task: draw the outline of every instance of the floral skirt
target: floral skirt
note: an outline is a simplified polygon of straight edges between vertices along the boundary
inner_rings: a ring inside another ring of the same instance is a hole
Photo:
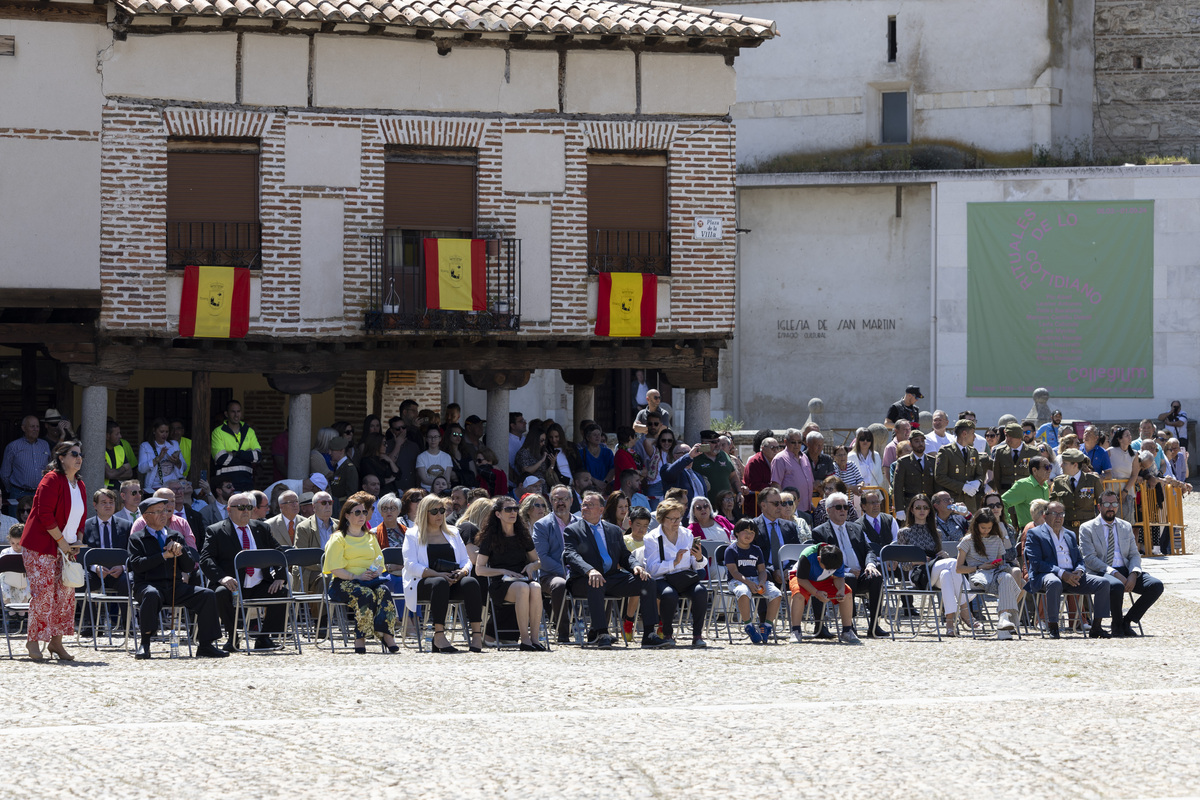
[[[22,552],[23,561],[29,586],[30,606],[27,639],[31,641],[47,642],[58,636],[74,634],[75,590],[62,584],[62,568],[59,556],[41,554],[25,548]]]
[[[334,579],[329,589],[329,598],[335,602],[345,603],[353,615],[356,629],[356,638],[368,639],[384,633],[395,636],[398,617],[387,580],[383,577],[369,581],[363,581]]]

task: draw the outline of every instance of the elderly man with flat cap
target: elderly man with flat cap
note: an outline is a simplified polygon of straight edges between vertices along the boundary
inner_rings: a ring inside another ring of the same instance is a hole
[[[1069,448],[1060,454],[1062,474],[1054,478],[1050,487],[1050,500],[1063,503],[1065,511],[1065,527],[1077,532],[1083,524],[1095,518],[1098,514],[1098,503],[1103,490],[1103,480],[1093,472],[1084,471],[1083,466],[1089,460],[1079,449]]]
[[[159,612],[164,605],[185,607],[190,611],[197,625],[199,643],[194,656],[202,658],[222,658],[227,654],[214,645],[220,634],[215,595],[212,590],[188,583],[187,578],[195,569],[198,559],[195,549],[185,544],[182,534],[169,528],[171,517],[167,498],[154,496],[142,501],[139,506],[140,515],[146,522],[145,528],[130,537],[128,544],[129,554],[129,570],[133,577],[133,593],[140,606],[141,642],[135,654],[137,660],[149,659],[151,642],[159,627]]]

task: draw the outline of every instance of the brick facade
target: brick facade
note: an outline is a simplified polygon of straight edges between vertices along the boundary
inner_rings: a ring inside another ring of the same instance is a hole
[[[586,173],[588,150],[648,150],[668,153],[672,258],[669,331],[731,334],[734,323],[734,130],[726,119],[670,121],[603,121],[554,118],[466,118],[317,113],[300,110],[273,112],[171,107],[112,100],[103,109],[101,283],[105,287],[101,326],[116,335],[169,335],[177,309],[168,308],[165,232],[167,142],[170,137],[254,137],[260,140],[260,219],[262,224],[261,315],[250,323],[251,336],[360,336],[369,296],[369,252],[366,237],[383,232],[384,157],[388,145],[477,149],[478,230],[494,235],[514,237],[517,203],[538,202],[552,205],[552,321],[522,323],[522,333],[590,336],[586,262]],[[344,206],[344,318],[314,320],[301,317],[299,202],[310,197],[342,199]],[[361,177],[357,187],[284,186],[286,125],[356,127],[361,133]],[[501,184],[502,138],[506,132],[560,133],[566,141],[566,190],[555,193],[505,192]],[[691,239],[695,215],[721,217],[725,235],[717,242]]]

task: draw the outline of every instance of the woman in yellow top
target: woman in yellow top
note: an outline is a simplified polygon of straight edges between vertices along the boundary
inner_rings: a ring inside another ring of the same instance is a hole
[[[350,496],[343,505],[336,530],[326,544],[322,571],[333,577],[328,593],[332,601],[346,604],[353,614],[356,628],[355,653],[366,654],[365,640],[370,636],[381,639],[391,654],[399,651],[394,638],[398,615],[383,570],[383,557],[377,538],[369,531],[367,524],[375,499],[373,495],[360,491]]]

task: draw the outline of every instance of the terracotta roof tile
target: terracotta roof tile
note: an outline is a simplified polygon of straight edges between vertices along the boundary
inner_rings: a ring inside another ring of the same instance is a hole
[[[315,3],[303,0],[115,0],[121,8],[134,15],[192,15],[341,22],[346,21],[480,32],[557,33],[612,35],[680,36],[739,39],[765,39],[777,36],[775,22],[658,0],[625,3],[618,0],[405,0],[319,0]]]

